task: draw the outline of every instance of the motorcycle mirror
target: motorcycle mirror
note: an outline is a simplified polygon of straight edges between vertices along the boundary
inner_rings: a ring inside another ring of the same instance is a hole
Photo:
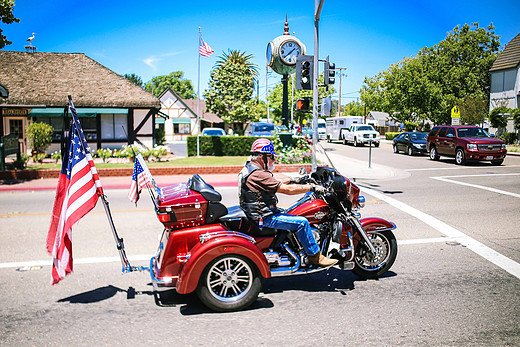
[[[301,175],[306,175],[307,173],[304,167],[301,167],[298,172],[300,176]]]

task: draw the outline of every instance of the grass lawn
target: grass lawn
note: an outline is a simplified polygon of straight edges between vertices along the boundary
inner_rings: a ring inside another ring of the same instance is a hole
[[[244,156],[225,156],[221,157],[210,156],[206,157],[193,157],[173,159],[169,161],[153,162],[147,162],[148,167],[168,167],[191,166],[212,166],[235,165],[243,165],[248,157]],[[56,164],[52,163],[48,163],[36,164],[30,161],[29,162],[27,168],[28,170],[47,169],[61,169],[61,163]],[[133,167],[135,164],[130,162],[126,163],[114,163],[106,162],[108,163],[96,162],[96,167],[101,168],[116,168]]]

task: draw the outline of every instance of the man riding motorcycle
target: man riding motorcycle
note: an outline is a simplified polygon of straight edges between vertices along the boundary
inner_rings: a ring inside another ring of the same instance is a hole
[[[312,233],[309,221],[304,217],[287,214],[276,207],[278,200],[275,194],[280,193],[290,195],[306,193],[310,191],[322,193],[326,190],[322,186],[313,184],[297,184],[299,181],[288,177],[281,180],[276,179],[271,172],[274,168],[275,152],[272,142],[264,137],[255,141],[251,148],[251,160],[247,162],[239,175],[239,197],[240,205],[249,220],[257,224],[259,228],[266,227],[277,229],[295,231],[298,238],[302,245],[310,263],[315,266],[326,267],[336,264],[339,260],[331,259],[321,254],[319,247]]]

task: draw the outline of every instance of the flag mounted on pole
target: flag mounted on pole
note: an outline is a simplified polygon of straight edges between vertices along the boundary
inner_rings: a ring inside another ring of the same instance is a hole
[[[139,199],[142,188],[153,184],[155,186],[154,181],[142,155],[139,152],[135,157],[135,161],[131,184],[128,196],[129,199],[137,205],[137,202]]]
[[[103,196],[103,191],[99,177],[82,130],[77,113],[70,97],[68,106],[72,119],[66,148],[62,156],[62,165],[59,177],[50,226],[47,238],[47,251],[53,256],[52,279],[52,284],[56,284],[73,271],[72,244],[72,226],[95,207],[99,196]]]
[[[199,54],[206,57],[210,57],[214,52],[214,50],[204,41],[200,32],[199,30]]]

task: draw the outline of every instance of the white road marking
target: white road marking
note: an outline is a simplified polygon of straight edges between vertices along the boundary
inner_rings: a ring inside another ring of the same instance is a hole
[[[514,193],[493,188],[469,183],[452,180],[447,178],[475,177],[507,176],[520,175],[520,173],[509,173],[507,174],[487,174],[465,175],[449,176],[429,177],[433,179],[450,183],[462,185],[471,187],[485,190],[501,194],[515,197],[520,198],[520,194]]]
[[[487,246],[445,223],[431,216],[393,198],[387,196],[373,189],[364,187],[360,187],[363,192],[388,203],[389,204],[413,216],[434,228],[452,240],[457,242],[496,265],[508,272],[519,279],[520,279],[520,264],[509,258],[499,253]]]
[[[433,168],[435,167],[428,168],[424,168],[406,169],[404,171],[410,172],[413,171],[427,171],[448,170],[454,170],[475,169],[491,168],[495,169],[500,168],[505,168],[518,165],[510,164],[509,165],[493,166],[494,167],[486,166],[466,166],[446,167]]]

